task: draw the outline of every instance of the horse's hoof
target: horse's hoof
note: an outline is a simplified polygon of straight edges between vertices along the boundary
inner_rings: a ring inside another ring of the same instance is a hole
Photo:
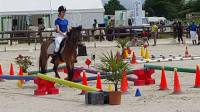
[[[55,77],[60,79],[60,76],[55,76]]]

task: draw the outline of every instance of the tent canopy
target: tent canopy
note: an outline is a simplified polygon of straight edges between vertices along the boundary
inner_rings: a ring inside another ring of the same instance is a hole
[[[103,5],[101,0],[0,0],[0,15],[6,15],[4,16],[11,15],[29,15],[40,14],[44,14],[57,13],[57,10],[60,5],[64,5],[67,9],[67,13],[74,12],[72,11],[85,12],[104,12],[104,10]]]

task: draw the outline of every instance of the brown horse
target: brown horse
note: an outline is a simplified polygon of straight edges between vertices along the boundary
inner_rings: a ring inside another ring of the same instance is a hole
[[[68,36],[67,38],[63,40],[64,45],[60,53],[60,56],[56,57],[53,63],[54,65],[53,69],[55,73],[55,77],[60,78],[60,77],[57,71],[58,67],[61,62],[64,62],[68,71],[68,80],[72,81],[74,69],[74,64],[76,60],[77,55],[76,51],[79,41],[80,43],[81,33],[82,27],[80,26],[78,27],[73,27],[68,34]],[[51,40],[48,40],[41,45],[40,57],[39,62],[39,71],[44,74],[45,73],[47,73],[47,62],[49,57],[53,55],[49,53],[48,54],[48,50],[49,46],[55,41],[53,39],[49,39]]]

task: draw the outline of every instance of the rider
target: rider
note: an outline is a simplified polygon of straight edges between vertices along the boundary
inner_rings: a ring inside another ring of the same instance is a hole
[[[60,50],[60,45],[63,39],[65,38],[68,31],[68,20],[64,18],[65,16],[66,8],[63,6],[59,6],[58,11],[59,14],[58,15],[57,19],[55,21],[56,30],[55,41],[55,47],[53,59],[52,62],[56,56],[59,56]]]
[[[65,38],[68,31],[68,20],[64,18],[66,10],[67,9],[63,6],[60,6],[58,9],[59,15],[58,13],[58,17],[55,21],[56,31],[55,41],[56,49],[55,47],[55,52],[58,53],[60,46],[60,44],[64,38]]]

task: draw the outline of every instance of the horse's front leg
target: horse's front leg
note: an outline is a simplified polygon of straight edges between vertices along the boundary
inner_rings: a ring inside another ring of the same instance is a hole
[[[58,73],[58,69],[59,63],[60,62],[56,61],[54,63],[53,69],[55,73],[55,77],[57,78],[61,78],[60,77]]]
[[[71,64],[67,64],[66,62],[66,66],[68,71],[68,80],[71,81],[72,81],[74,72],[74,65],[70,63]]]

